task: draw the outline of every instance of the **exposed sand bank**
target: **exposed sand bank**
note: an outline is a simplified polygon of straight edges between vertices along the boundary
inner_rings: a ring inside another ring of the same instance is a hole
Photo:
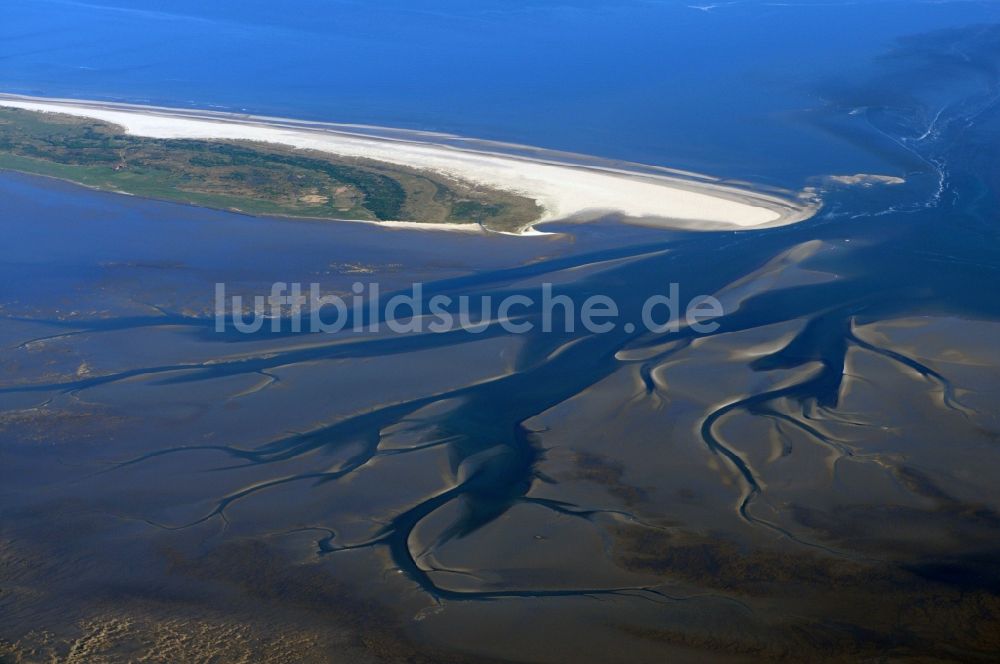
[[[866,187],[870,187],[876,185],[898,185],[903,184],[907,181],[901,177],[887,175],[858,173],[853,175],[832,175],[827,177],[828,181],[835,184],[846,185],[858,185]]]
[[[285,119],[96,102],[0,95],[0,105],[37,111],[62,113],[105,121],[121,126],[132,135],[156,138],[217,139],[261,141],[428,170],[470,182],[518,193],[536,200],[544,210],[543,217],[531,221],[531,225],[558,219],[591,218],[610,213],[645,224],[698,230],[747,229],[785,225],[806,219],[816,213],[814,202],[710,182],[705,178],[688,180],[683,177],[503,153],[498,151],[466,149],[434,142],[434,135],[414,132],[408,138],[378,136],[355,126],[300,122]]]

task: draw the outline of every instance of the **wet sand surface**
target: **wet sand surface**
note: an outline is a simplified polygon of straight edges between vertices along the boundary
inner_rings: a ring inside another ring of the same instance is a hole
[[[151,648],[167,659],[223,655],[226,660],[324,661],[332,650],[349,660],[453,659],[630,661],[799,655],[844,658],[923,652],[944,658],[988,653],[997,647],[997,487],[987,472],[998,460],[996,314],[980,302],[937,299],[939,281],[956,270],[927,261],[917,282],[910,269],[868,268],[880,245],[847,242],[843,229],[707,237],[595,224],[558,236],[489,239],[321,223],[257,220],[169,204],[150,204],[24,176],[0,179],[23,251],[4,255],[18,274],[5,295],[0,384],[3,472],[4,648],[15,661],[54,654],[76,662],[120,659]],[[402,290],[416,277],[440,293],[536,293],[546,280],[581,300],[590,292],[610,293],[628,317],[670,281],[720,298],[727,312],[715,334],[508,334],[494,327],[481,334],[220,334],[212,331],[213,282],[226,272],[231,287],[259,293],[274,280],[317,282],[343,293],[359,278]],[[902,297],[923,292],[928,305],[904,311]],[[986,268],[969,261],[969,277]]]

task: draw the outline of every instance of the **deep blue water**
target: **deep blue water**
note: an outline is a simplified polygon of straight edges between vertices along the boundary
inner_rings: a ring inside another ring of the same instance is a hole
[[[878,155],[832,138],[796,115],[826,105],[829,82],[851,79],[898,36],[996,20],[1000,9],[992,2],[720,2],[708,11],[709,0],[487,0],[391,0],[380,2],[327,1],[210,3],[195,1],[80,2],[56,0],[27,0],[0,6],[0,91],[145,102],[167,105],[245,109],[268,114],[438,130],[748,178],[770,179],[795,188],[808,175],[877,170]]]

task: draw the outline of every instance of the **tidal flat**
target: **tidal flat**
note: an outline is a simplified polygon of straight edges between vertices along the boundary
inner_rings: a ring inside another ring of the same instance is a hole
[[[0,358],[0,433],[4,446],[4,652],[10,660],[115,661],[150,652],[181,659],[325,661],[331,649],[354,661],[606,661],[627,650],[632,661],[760,658],[973,657],[994,651],[1000,607],[992,564],[1000,498],[989,475],[968,471],[997,464],[995,325],[961,302],[905,314],[879,298],[856,299],[888,275],[866,267],[865,251],[829,232],[826,240],[783,235],[733,237],[727,266],[708,275],[696,269],[718,246],[700,234],[666,238],[653,228],[613,241],[618,224],[575,227],[575,233],[529,238],[440,235],[321,222],[258,219],[101,193],[27,176],[4,175],[3,195],[25,221],[13,230],[29,246],[10,285],[36,288],[31,300],[5,300],[4,350]],[[729,313],[711,336],[530,334],[319,335],[214,333],[210,285],[219,274],[238,272],[240,286],[253,291],[280,273],[345,291],[357,279],[360,248],[370,248],[365,274],[401,291],[415,274],[447,292],[534,292],[547,280],[576,295],[610,287],[626,309],[637,307],[665,271],[723,299]],[[247,268],[241,247],[269,246],[279,239],[287,249],[273,264]],[[918,286],[902,268],[895,289],[931,288],[943,268],[930,261]],[[89,218],[101,226],[97,236],[76,221]],[[70,283],[79,293],[69,302],[60,295]]]

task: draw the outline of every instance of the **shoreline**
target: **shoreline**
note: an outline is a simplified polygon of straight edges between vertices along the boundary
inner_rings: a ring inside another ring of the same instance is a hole
[[[0,94],[0,106],[64,114],[105,121],[122,127],[128,135],[166,139],[237,140],[275,144],[347,157],[367,159],[432,172],[474,184],[510,192],[535,200],[544,211],[541,217],[526,222],[518,234],[538,234],[536,226],[553,220],[584,221],[605,216],[619,216],[624,222],[664,228],[707,231],[760,229],[788,225],[811,218],[819,207],[814,200],[719,183],[710,176],[691,174],[688,180],[677,171],[648,166],[637,170],[506,153],[499,150],[473,149],[444,143],[445,138],[474,144],[475,140],[434,133],[294,120],[214,111],[202,111],[138,105]],[[420,228],[465,231],[458,224],[419,224]],[[385,227],[418,227],[416,222],[370,221]],[[667,170],[671,175],[658,174],[652,170]],[[533,149],[539,155],[546,151]]]
[[[286,219],[292,221],[323,223],[343,223],[372,225],[392,230],[406,230],[452,232],[475,234],[493,233],[520,236],[542,236],[555,234],[529,228],[517,234],[505,231],[491,231],[475,223],[437,223],[406,221],[393,221],[362,219],[353,219],[286,214],[261,214],[235,208],[215,207],[192,201],[168,200],[116,189],[92,185],[48,174],[30,172],[0,167],[0,173],[9,173],[30,178],[40,178],[77,187],[81,187],[90,191],[126,196],[137,199],[172,205],[179,205],[223,212],[258,219]]]

